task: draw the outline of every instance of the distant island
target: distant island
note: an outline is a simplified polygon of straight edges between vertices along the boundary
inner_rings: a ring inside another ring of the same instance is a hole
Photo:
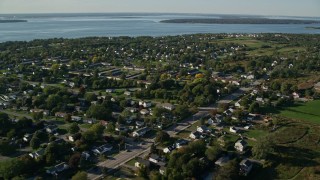
[[[205,18],[207,19],[173,19],[160,21],[160,22],[165,23],[193,23],[212,24],[320,24],[320,21],[308,20],[302,20],[282,19],[277,19],[257,18],[227,18],[217,19],[209,18],[211,19]]]
[[[316,30],[320,30],[320,27],[305,27],[305,29],[310,29],[313,30],[311,29]]]
[[[0,23],[12,23],[25,22],[29,22],[26,20],[0,20]]]

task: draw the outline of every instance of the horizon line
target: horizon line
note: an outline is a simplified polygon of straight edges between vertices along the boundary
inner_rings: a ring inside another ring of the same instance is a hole
[[[35,12],[31,13],[0,13],[0,15],[31,15],[50,14],[118,14],[116,13],[121,14],[184,14],[203,15],[223,15],[246,16],[262,16],[281,17],[294,17],[313,18],[320,18],[320,16],[304,16],[294,15],[296,16],[290,15],[272,15],[246,14],[242,14],[224,13],[198,13],[194,12],[190,13],[186,12]]]

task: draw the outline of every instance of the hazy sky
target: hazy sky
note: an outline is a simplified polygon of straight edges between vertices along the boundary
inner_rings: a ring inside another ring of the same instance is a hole
[[[320,17],[320,0],[0,0],[0,14],[13,13],[63,13],[86,12],[155,12],[200,13],[227,14],[243,14],[266,15],[277,15],[300,16],[315,16]]]

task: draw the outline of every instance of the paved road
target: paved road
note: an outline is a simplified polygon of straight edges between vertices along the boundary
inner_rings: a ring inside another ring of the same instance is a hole
[[[174,136],[178,133],[189,127],[192,123],[193,124],[201,118],[206,116],[207,114],[208,116],[209,111],[199,111],[198,113],[194,114],[194,115],[187,118],[173,126],[172,126],[165,130],[170,136]]]
[[[139,156],[144,153],[150,151],[150,147],[154,141],[154,139],[145,139],[143,144],[138,144],[134,146],[128,146],[129,152],[125,151],[121,151],[120,153],[113,157],[111,157],[104,161],[97,164],[98,167],[103,168],[107,168],[109,172],[111,172],[136,157]],[[95,171],[94,169],[90,169],[88,172],[88,179],[93,179],[91,180],[100,179],[103,177],[101,170],[99,170]]]

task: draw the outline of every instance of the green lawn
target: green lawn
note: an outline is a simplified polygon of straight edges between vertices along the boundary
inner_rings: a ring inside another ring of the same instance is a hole
[[[134,159],[131,160],[126,163],[126,164],[131,166],[135,166],[135,164],[136,160]]]
[[[268,134],[268,132],[263,130],[254,129],[252,130],[251,128],[250,130],[244,133],[244,135],[249,137],[252,138],[259,139],[259,138],[264,136]]]
[[[297,103],[297,105],[293,107],[290,107],[286,108],[280,112],[280,115],[290,118],[308,121],[314,123],[320,124],[320,100],[314,100],[316,101],[312,101],[305,103]]]

